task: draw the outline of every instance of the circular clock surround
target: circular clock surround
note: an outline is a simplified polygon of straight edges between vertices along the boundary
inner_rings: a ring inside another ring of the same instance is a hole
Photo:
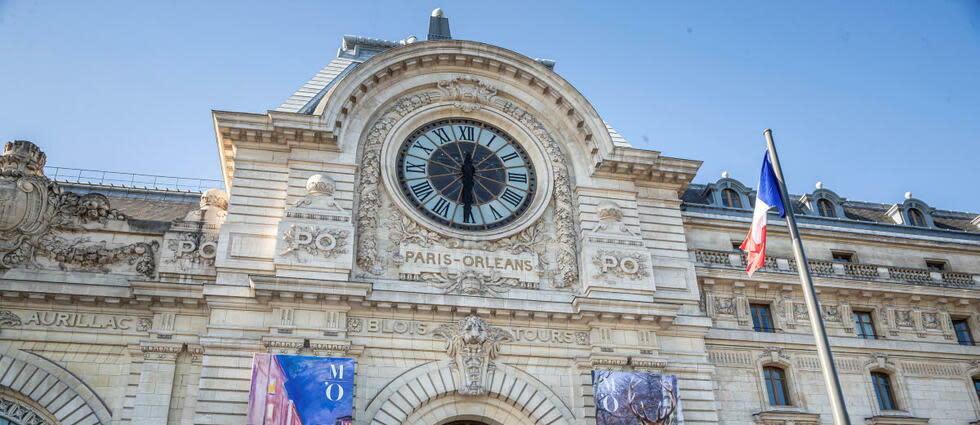
[[[399,187],[405,199],[427,218],[444,226],[458,230],[479,232],[496,229],[513,222],[524,214],[534,199],[537,185],[535,167],[526,151],[514,138],[492,125],[472,119],[450,118],[429,123],[413,131],[401,144],[398,150],[395,172]]]
[[[469,240],[492,240],[509,236],[522,230],[542,215],[551,195],[551,165],[538,141],[525,129],[507,116],[488,110],[476,111],[469,117],[447,116],[445,106],[424,109],[396,124],[388,136],[382,149],[382,177],[393,194],[394,201],[406,214],[425,227],[444,235]],[[471,190],[471,195],[464,200],[464,182]],[[472,167],[463,175],[467,156]]]

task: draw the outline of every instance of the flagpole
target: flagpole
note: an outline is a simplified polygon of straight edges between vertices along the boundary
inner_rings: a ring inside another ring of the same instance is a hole
[[[803,293],[816,343],[822,373],[827,389],[835,425],[850,425],[849,419],[834,360],[831,351],[815,290],[810,273],[809,266],[802,245],[777,153],[770,128],[763,131],[767,142],[769,156],[778,184],[781,197],[783,201],[786,221],[788,226],[801,283],[803,287]]]

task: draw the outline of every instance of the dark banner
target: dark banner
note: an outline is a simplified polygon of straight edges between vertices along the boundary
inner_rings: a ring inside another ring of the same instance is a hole
[[[609,371],[593,371],[593,378],[596,407],[596,425],[683,425],[683,417],[681,412],[677,376],[645,373]]]
[[[354,359],[283,355],[256,354],[254,358],[247,421],[247,425],[351,425],[353,421],[353,395]]]

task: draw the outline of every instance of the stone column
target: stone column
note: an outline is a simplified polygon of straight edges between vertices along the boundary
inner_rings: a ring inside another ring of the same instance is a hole
[[[142,425],[167,425],[176,367],[176,358],[183,348],[183,343],[148,341],[144,341],[139,345],[144,357],[140,371],[140,375],[136,398],[135,397],[133,417]]]

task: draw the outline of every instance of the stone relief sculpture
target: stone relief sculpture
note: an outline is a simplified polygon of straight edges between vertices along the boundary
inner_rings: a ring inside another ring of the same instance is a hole
[[[329,228],[323,228],[313,225],[306,225],[292,224],[283,234],[283,240],[285,248],[279,255],[284,256],[291,256],[300,262],[305,262],[306,258],[303,254],[310,256],[320,256],[324,258],[329,258],[347,252],[347,245],[350,234],[348,230]]]
[[[623,221],[623,214],[621,208],[614,203],[606,201],[599,204],[597,208],[597,216],[599,220],[594,230],[597,232],[612,233],[621,233],[633,236],[639,236],[629,228]]]
[[[497,93],[497,89],[483,82],[476,78],[465,76],[461,76],[453,79],[440,81],[437,85],[446,99],[453,101],[453,106],[465,112],[471,112],[483,105],[487,105],[492,103]]]
[[[470,315],[456,323],[444,324],[433,331],[433,335],[445,338],[447,354],[454,362],[454,368],[459,375],[461,384],[458,389],[459,394],[470,395],[481,395],[487,392],[488,375],[494,368],[493,360],[499,355],[500,344],[514,340],[512,335],[508,331],[495,327],[491,327],[481,317],[474,315]]]
[[[89,237],[66,237],[65,233],[96,229],[114,221],[126,221],[125,215],[110,207],[108,198],[99,194],[77,194],[63,191],[57,183],[50,180],[42,173],[47,156],[33,143],[25,141],[15,141],[6,143],[0,162],[0,272],[22,266],[39,269],[45,267],[38,262],[41,257],[54,264],[58,269],[68,271],[74,270],[104,272],[111,272],[110,265],[125,264],[131,266],[138,273],[151,278],[156,273],[156,254],[160,244],[156,241],[117,245],[105,241],[91,242]]]
[[[320,174],[315,174],[308,178],[306,186],[307,195],[295,204],[294,208],[314,209],[328,211],[342,211],[344,210],[334,198],[334,193],[336,189],[336,184],[334,180],[328,176]]]

